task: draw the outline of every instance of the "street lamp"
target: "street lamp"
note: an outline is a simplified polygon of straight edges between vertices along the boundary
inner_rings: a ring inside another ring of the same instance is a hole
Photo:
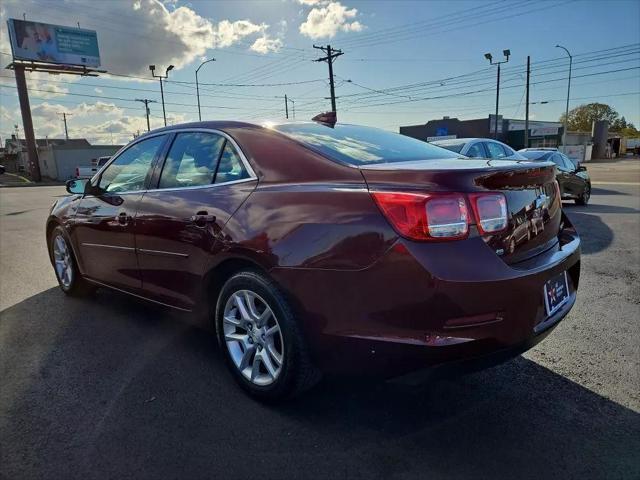
[[[498,139],[498,122],[499,100],[500,78],[500,69],[501,64],[508,62],[511,54],[510,49],[506,49],[502,51],[506,59],[502,61],[498,62],[494,62],[493,58],[491,53],[487,53],[483,56],[489,61],[491,65],[497,65],[497,82],[496,99],[495,122],[495,127],[494,138]]]
[[[163,112],[164,123],[165,127],[167,124],[165,106],[163,90],[163,84],[162,80],[168,78],[169,73],[174,67],[173,65],[169,65],[166,70],[164,76],[155,74],[155,65],[149,65],[150,70],[153,78],[159,78],[160,84],[161,96]]]
[[[567,95],[566,106],[565,117],[562,142],[563,146],[566,146],[566,138],[568,126],[568,115],[570,95],[571,78],[572,66],[572,56],[567,48],[558,44],[555,48],[560,48],[564,50],[567,54],[569,58],[569,71],[568,82]]]
[[[200,69],[205,64],[210,62],[215,61],[215,58],[211,58],[202,62],[195,72],[196,87],[197,93],[197,101],[198,107],[199,121],[202,121],[201,116],[201,111],[199,94],[198,73]]]

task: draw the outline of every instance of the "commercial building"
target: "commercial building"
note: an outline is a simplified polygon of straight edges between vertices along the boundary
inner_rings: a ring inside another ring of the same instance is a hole
[[[441,119],[429,121],[423,125],[404,126],[400,127],[400,133],[420,140],[429,141],[444,138],[466,138],[470,137],[489,138],[494,138],[496,127],[495,115],[490,115],[486,118],[466,120],[460,120],[456,118],[445,117]],[[556,147],[561,144],[563,131],[563,124],[559,122],[547,121],[529,121],[529,141],[527,147]],[[497,139],[509,145],[515,149],[525,148],[524,139],[525,121],[518,119],[506,119],[499,115],[497,125]]]
[[[92,145],[85,139],[36,139],[38,159],[42,176],[53,180],[64,181],[75,177],[76,167],[87,166],[92,166],[92,160],[102,156],[112,156],[122,145]],[[28,173],[27,163],[28,164],[26,145],[26,141],[13,136],[5,141],[4,155],[1,161],[9,173]]]

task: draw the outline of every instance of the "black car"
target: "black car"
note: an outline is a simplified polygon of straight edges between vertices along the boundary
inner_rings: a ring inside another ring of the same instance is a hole
[[[591,181],[585,167],[580,165],[576,166],[567,156],[560,152],[555,150],[539,150],[528,149],[517,152],[530,160],[537,161],[550,161],[556,164],[557,170],[556,178],[559,184],[562,199],[573,199],[579,205],[586,205],[589,201],[591,190]]]

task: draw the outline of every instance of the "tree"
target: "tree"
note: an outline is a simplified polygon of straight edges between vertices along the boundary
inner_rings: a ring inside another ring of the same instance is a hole
[[[624,118],[620,119],[618,112],[608,105],[600,103],[592,103],[579,106],[569,111],[568,120],[568,131],[591,131],[593,122],[597,120],[607,120],[611,130],[614,125],[620,128],[620,120],[624,121]],[[561,114],[560,121],[564,123],[565,115]]]

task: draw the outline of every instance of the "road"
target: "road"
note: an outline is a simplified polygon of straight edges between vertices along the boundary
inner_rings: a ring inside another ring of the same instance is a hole
[[[0,478],[225,478],[365,478],[521,478],[640,478],[640,188],[640,179],[623,172],[623,162],[617,176],[609,171],[617,165],[593,166],[609,173],[594,185],[592,203],[584,208],[565,203],[566,211],[583,236],[582,277],[577,305],[550,337],[524,356],[489,370],[416,388],[330,379],[306,396],[279,406],[266,406],[248,399],[233,383],[222,365],[212,334],[192,325],[188,318],[102,289],[91,299],[69,299],[58,290],[46,253],[42,231],[50,203],[65,191],[60,187],[0,188]]]

